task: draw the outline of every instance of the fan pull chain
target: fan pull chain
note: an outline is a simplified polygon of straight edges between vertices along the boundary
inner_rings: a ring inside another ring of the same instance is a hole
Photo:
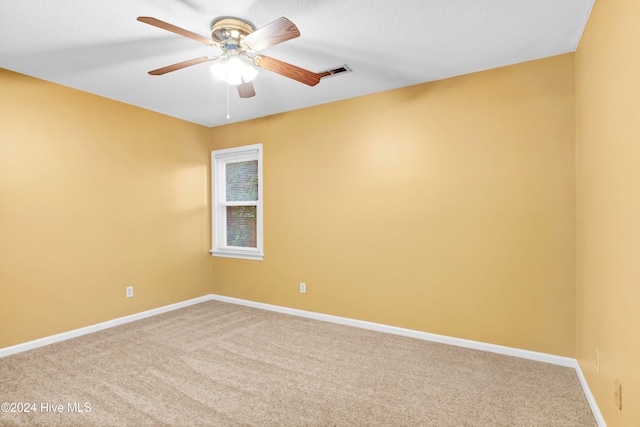
[[[229,97],[229,84],[227,84],[227,120],[231,119],[230,118],[230,114]]]

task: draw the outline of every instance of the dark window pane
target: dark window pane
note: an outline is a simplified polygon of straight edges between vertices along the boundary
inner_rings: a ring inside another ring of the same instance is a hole
[[[258,160],[253,161],[246,161],[226,164],[226,201],[258,201]]]
[[[254,206],[235,206],[226,208],[227,216],[227,246],[248,247],[254,248],[257,247],[257,224],[256,220],[257,208]]]

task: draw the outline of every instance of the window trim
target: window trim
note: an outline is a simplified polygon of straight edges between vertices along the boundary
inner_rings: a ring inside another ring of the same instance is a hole
[[[211,151],[211,216],[212,248],[209,252],[215,257],[237,258],[255,260],[263,260],[264,255],[263,248],[263,203],[262,144],[249,145]],[[258,200],[254,202],[228,202],[221,200],[226,190],[225,169],[224,167],[227,163],[258,160]],[[227,206],[250,206],[255,203],[256,208],[256,248],[235,247],[226,245],[226,226],[225,222]]]

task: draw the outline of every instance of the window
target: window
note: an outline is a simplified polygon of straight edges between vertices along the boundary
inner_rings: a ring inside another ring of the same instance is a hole
[[[262,208],[262,144],[256,144],[242,147],[212,151],[212,247],[211,254],[215,256],[263,260]]]

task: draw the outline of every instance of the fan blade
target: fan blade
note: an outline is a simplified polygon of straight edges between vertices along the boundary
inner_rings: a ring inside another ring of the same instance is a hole
[[[196,58],[167,66],[154,70],[147,72],[151,75],[161,75],[184,68],[215,59],[215,57],[207,56]]]
[[[138,21],[163,29],[185,37],[187,37],[204,44],[213,46],[214,44],[213,40],[187,30],[157,19],[152,17],[141,17],[143,16],[137,18]]]
[[[246,82],[248,83],[243,83],[239,85],[237,85],[237,88],[240,98],[250,98],[256,95],[255,89],[252,83],[250,82]]]
[[[285,17],[282,17],[260,28],[248,35],[243,39],[243,43],[249,50],[258,51],[283,42],[300,36],[300,33],[297,27]]]
[[[317,85],[320,81],[320,75],[285,62],[269,57],[261,55],[258,55],[252,59],[256,65],[260,67],[311,86]]]

